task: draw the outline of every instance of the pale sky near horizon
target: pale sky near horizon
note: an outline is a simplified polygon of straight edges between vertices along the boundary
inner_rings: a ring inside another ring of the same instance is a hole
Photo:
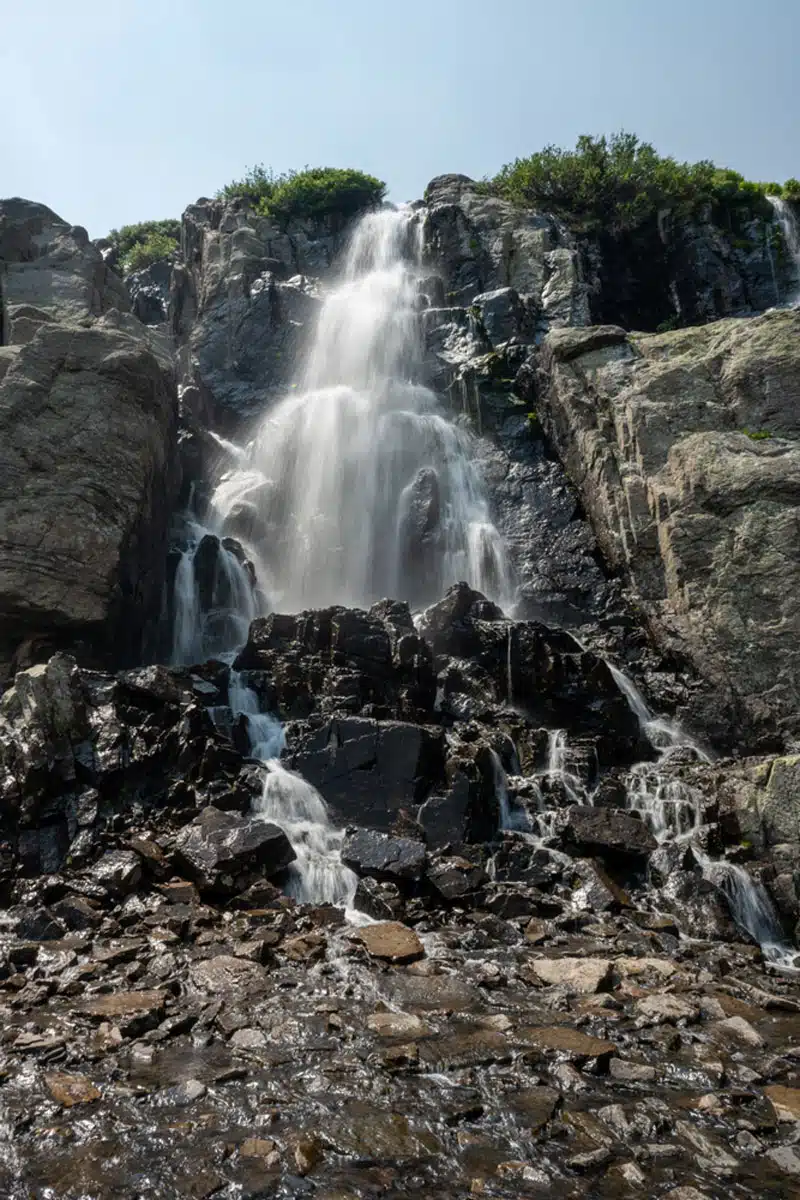
[[[38,0],[35,5],[0,0],[0,100],[0,196],[20,195],[43,202],[96,238],[125,223],[174,215],[260,161],[279,171],[311,165],[360,167],[387,181],[393,201],[415,199],[432,176],[454,171],[480,177],[549,143],[571,146],[579,134],[628,129],[678,159],[709,158],[755,179],[781,181],[800,174],[800,0],[687,0],[576,0],[560,5],[537,0],[307,0],[77,0]]]

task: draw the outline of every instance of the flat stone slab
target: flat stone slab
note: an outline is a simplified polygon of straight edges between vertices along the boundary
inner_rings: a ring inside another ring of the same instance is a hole
[[[373,957],[395,962],[410,962],[424,956],[424,947],[418,936],[413,930],[399,922],[389,921],[366,926],[359,930],[359,935],[368,953]]]
[[[579,1030],[564,1026],[530,1028],[525,1031],[524,1039],[526,1043],[545,1051],[553,1051],[575,1060],[609,1057],[618,1051],[615,1043],[588,1035]]]
[[[219,955],[192,965],[190,975],[196,987],[222,998],[232,995],[240,996],[264,991],[266,983],[266,975],[263,968],[253,961],[226,955]]]
[[[45,1075],[44,1080],[46,1086],[53,1099],[64,1107],[68,1108],[78,1104],[94,1102],[101,1097],[101,1092],[88,1078],[79,1074],[68,1074],[57,1072],[52,1072]]]
[[[764,1093],[771,1104],[778,1122],[800,1122],[800,1089],[787,1087],[780,1085],[772,1085],[764,1089]]]
[[[536,976],[546,984],[563,986],[579,994],[592,994],[607,988],[611,984],[612,961],[608,959],[563,957],[565,958],[545,958],[533,961],[531,965]]]
[[[159,990],[145,990],[114,993],[99,996],[95,999],[79,1004],[73,1011],[100,1021],[116,1021],[121,1018],[139,1015],[161,1015],[166,1005],[167,993]]]
[[[397,1037],[410,1038],[426,1036],[432,1032],[430,1026],[415,1014],[391,1012],[380,1012],[369,1015],[367,1019],[367,1027],[380,1037],[393,1038]]]

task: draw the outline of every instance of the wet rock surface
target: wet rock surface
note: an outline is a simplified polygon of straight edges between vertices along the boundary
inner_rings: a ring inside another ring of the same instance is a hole
[[[639,816],[618,807],[631,784],[598,787],[628,769],[642,747],[594,656],[544,626],[511,622],[474,591],[457,587],[415,628],[404,606],[387,602],[368,612],[334,609],[255,621],[241,669],[288,721],[284,763],[299,763],[347,830],[341,854],[359,877],[350,921],[333,906],[297,903],[282,891],[293,852],[284,833],[256,814],[267,768],[249,757],[248,717],[227,710],[232,670],[216,661],[192,668],[152,667],[110,675],[82,670],[66,654],[20,675],[3,700],[0,739],[3,834],[0,970],[2,1122],[15,1154],[0,1159],[0,1192],[11,1197],[269,1196],[390,1197],[678,1195],[688,1187],[707,1196],[789,1194],[797,1173],[800,1007],[795,980],[775,969],[729,916],[727,866],[706,866],[705,848],[725,846],[717,800],[695,800],[705,823],[686,841],[658,843]],[[726,769],[683,751],[663,776],[703,797]],[[538,723],[557,712],[570,719],[563,741]],[[515,705],[507,703],[509,653]]]

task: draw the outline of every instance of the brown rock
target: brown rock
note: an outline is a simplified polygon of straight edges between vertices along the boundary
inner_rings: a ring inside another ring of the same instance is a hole
[[[430,1027],[420,1018],[412,1014],[392,1012],[379,1012],[370,1015],[367,1019],[367,1027],[379,1036],[388,1038],[397,1037],[412,1038],[424,1036],[432,1032]]]
[[[280,1158],[275,1142],[269,1138],[251,1137],[244,1140],[239,1147],[239,1153],[241,1157],[245,1158],[262,1160],[268,1166],[276,1165]]]
[[[531,965],[534,972],[544,983],[551,985],[560,985],[579,994],[594,994],[610,985],[612,962],[606,959],[565,957],[556,959],[547,958],[535,960]]]
[[[53,1072],[45,1075],[45,1083],[53,1099],[64,1107],[71,1107],[78,1104],[93,1102],[101,1097],[101,1091],[84,1076]]]
[[[113,1022],[123,1034],[136,1035],[156,1027],[163,1018],[167,997],[167,992],[154,990],[113,993],[101,996],[77,1006],[74,1011],[79,1014],[101,1022]]]
[[[667,993],[658,993],[646,997],[638,1001],[636,1005],[636,1015],[648,1024],[659,1024],[681,1020],[694,1021],[699,1018],[699,1005],[688,997]]]
[[[194,964],[190,973],[195,986],[219,998],[224,998],[232,994],[239,997],[256,993],[263,993],[266,983],[266,975],[262,966],[252,961],[228,955],[218,955],[210,959]]]
[[[324,934],[317,932],[311,932],[286,939],[283,943],[281,948],[286,957],[295,962],[313,963],[324,958],[327,944]]]
[[[764,1089],[764,1093],[771,1104],[779,1122],[795,1122],[800,1121],[800,1089],[787,1087],[780,1085],[773,1085]]]
[[[200,900],[199,893],[194,883],[181,879],[176,879],[163,884],[158,889],[168,902],[179,904],[199,904]]]
[[[389,921],[366,926],[359,930],[359,935],[368,953],[373,957],[399,963],[413,961],[424,956],[424,947],[415,932],[400,922]]]
[[[298,1172],[302,1176],[308,1175],[323,1158],[323,1150],[320,1140],[313,1136],[303,1136],[296,1143],[294,1149],[294,1158]]]
[[[618,1051],[614,1043],[585,1034],[579,1030],[566,1026],[528,1028],[524,1034],[527,1043],[543,1051],[555,1052],[568,1058],[573,1061],[580,1061],[592,1058],[608,1059]]]

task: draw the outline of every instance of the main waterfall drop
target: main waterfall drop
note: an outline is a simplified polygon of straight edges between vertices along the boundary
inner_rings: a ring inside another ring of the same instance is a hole
[[[502,539],[490,518],[484,486],[475,466],[471,433],[443,416],[435,394],[424,384],[424,357],[420,326],[422,263],[420,226],[408,210],[385,210],[364,216],[353,232],[338,285],[325,298],[307,360],[290,395],[264,415],[251,441],[243,448],[219,441],[236,465],[218,479],[205,514],[190,513],[185,525],[186,546],[175,575],[173,660],[185,665],[212,657],[231,659],[246,639],[250,621],[268,607],[289,611],[340,604],[357,608],[389,595],[420,606],[439,597],[450,584],[463,580],[501,601],[510,600],[511,580]],[[310,784],[281,765],[282,731],[276,718],[258,712],[257,697],[233,672],[229,707],[247,720],[252,752],[266,767],[264,793],[255,811],[285,828],[297,855],[286,890],[300,900],[351,905],[357,880],[339,856],[342,833],[331,826],[324,800]]]
[[[235,468],[220,480],[211,498],[209,524],[220,535],[232,534],[243,543],[272,607],[288,612],[336,603],[362,607],[388,595],[421,606],[439,597],[449,585],[463,579],[500,602],[509,600],[510,576],[502,540],[491,520],[484,486],[475,466],[471,433],[443,416],[436,395],[426,385],[420,323],[422,265],[421,228],[412,211],[386,209],[362,217],[352,236],[339,282],[324,301],[313,341],[293,393],[266,414]]]

